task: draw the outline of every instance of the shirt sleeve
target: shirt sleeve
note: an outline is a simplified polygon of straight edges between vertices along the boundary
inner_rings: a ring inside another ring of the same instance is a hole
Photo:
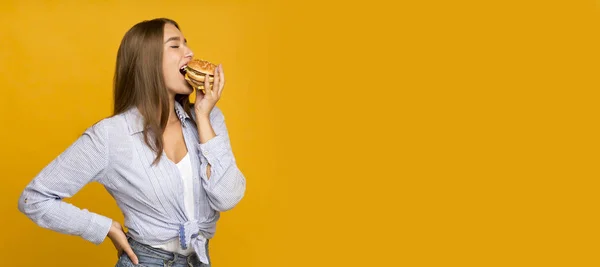
[[[108,142],[107,133],[104,127],[104,120],[90,127],[72,144],[63,152],[45,167],[41,171],[25,188],[19,197],[18,209],[39,226],[62,233],[79,236],[95,244],[99,244],[103,242],[112,224],[111,219],[77,207],[61,199],[71,197],[76,193],[86,184],[101,179],[104,175],[108,165]]]
[[[223,114],[219,108],[215,106],[210,117],[212,127],[217,135],[203,144],[198,144],[198,151],[200,155],[201,164],[200,173],[202,184],[208,195],[210,202],[212,208],[219,211],[224,211],[232,209],[243,197],[245,193],[246,183],[244,176],[238,167],[231,147],[228,131]],[[210,164],[210,180],[207,174],[207,168]]]

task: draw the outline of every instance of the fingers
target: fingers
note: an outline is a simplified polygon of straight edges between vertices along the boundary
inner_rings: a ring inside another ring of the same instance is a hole
[[[129,245],[130,244],[128,244],[123,247],[123,251],[127,254],[130,259],[134,264],[139,264],[138,259],[137,257]]]
[[[108,236],[117,250],[117,255],[119,259],[123,253],[127,254],[133,263],[138,264],[138,259],[134,252],[129,244],[129,242],[125,233],[122,225],[115,221],[112,222],[111,228],[108,234]]]
[[[193,88],[195,88],[196,96],[196,98],[195,103],[199,103],[204,97],[205,95],[204,86],[201,85]]]
[[[220,87],[221,81],[219,73],[220,73],[220,67],[218,67],[215,69],[214,78],[213,88],[210,89],[217,94],[218,97],[218,88]]]
[[[211,94],[212,92],[212,91],[209,80],[210,80],[209,75],[210,74],[205,74],[204,85],[204,89],[206,94]]]
[[[222,65],[219,65],[219,71],[218,75],[219,83],[218,91],[217,93],[218,97],[220,97],[224,87],[225,81],[223,69]]]

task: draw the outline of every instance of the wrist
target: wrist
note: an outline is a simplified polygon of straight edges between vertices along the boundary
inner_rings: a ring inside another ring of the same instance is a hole
[[[113,221],[109,230],[108,235],[109,236],[111,236],[118,231],[122,230],[121,229],[121,227],[119,223],[115,221]]]
[[[207,114],[196,112],[196,120],[199,121],[209,121],[210,116],[208,115],[210,114]]]

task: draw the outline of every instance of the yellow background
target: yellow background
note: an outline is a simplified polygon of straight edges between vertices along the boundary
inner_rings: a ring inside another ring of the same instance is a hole
[[[87,1],[3,1],[0,5],[0,165],[1,266],[115,266],[115,250],[108,239],[98,247],[78,237],[66,236],[38,227],[17,211],[17,200],[24,186],[48,163],[77,138],[89,125],[110,114],[112,107],[112,80],[118,44],[126,31],[138,21],[166,16],[178,21],[196,55],[223,64],[228,83],[219,105],[226,115],[236,158],[248,181],[247,195],[234,210],[224,213],[210,247],[214,266],[600,266],[599,199],[598,65],[599,1],[569,1],[568,6],[552,1],[397,1],[393,4],[382,1],[195,1]],[[67,201],[122,222],[122,215],[108,193],[98,184],[91,184]]]

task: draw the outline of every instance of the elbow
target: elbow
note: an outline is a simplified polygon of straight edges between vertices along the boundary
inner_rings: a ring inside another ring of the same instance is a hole
[[[234,208],[241,200],[244,196],[244,191],[240,191],[242,192],[231,193],[233,194],[228,194],[219,198],[213,198],[211,201],[211,207],[217,211],[222,212],[228,211]]]
[[[55,203],[56,199],[42,197],[34,192],[27,189],[25,189],[19,197],[18,204],[17,206],[19,211],[31,220],[37,224],[41,224],[41,218],[50,210],[55,207]]]
[[[19,211],[24,214],[27,214],[27,196],[26,198],[24,191],[19,197],[18,201],[18,205],[17,206]]]
[[[32,200],[31,198],[30,200],[30,193],[29,195],[27,191],[24,191],[19,197],[18,204],[17,206],[19,211],[26,216],[32,220],[35,221],[36,213],[36,206],[38,205],[33,205]]]
[[[234,208],[239,202],[240,201],[234,202],[235,201],[219,202],[215,202],[213,201],[212,205],[211,205],[213,209],[217,211],[222,212],[228,211]]]
[[[243,198],[245,194],[245,189],[246,189],[244,180],[240,181],[234,188],[230,188],[230,190],[226,190],[227,193],[221,193],[217,195],[213,195],[209,198],[212,208],[218,211],[222,212],[230,210],[234,208]]]

